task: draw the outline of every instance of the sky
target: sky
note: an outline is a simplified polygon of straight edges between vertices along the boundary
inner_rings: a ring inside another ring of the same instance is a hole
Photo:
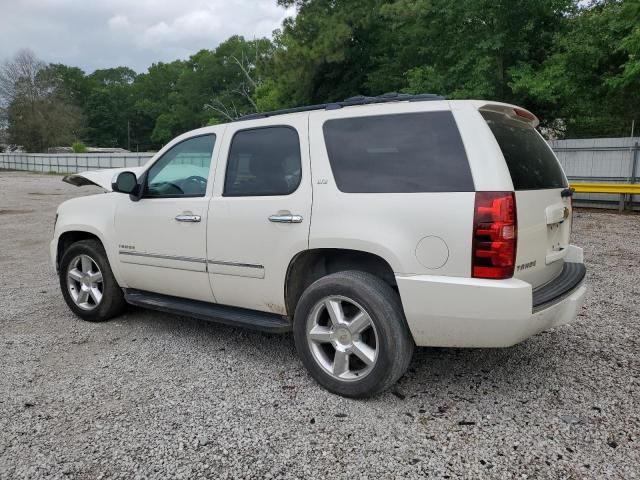
[[[153,63],[185,58],[201,49],[212,49],[231,35],[239,34],[248,39],[271,35],[285,17],[294,15],[295,11],[277,6],[276,0],[0,0],[0,62],[9,59],[20,49],[29,48],[45,62],[58,63],[79,67],[88,73],[100,68],[127,66],[142,73]]]

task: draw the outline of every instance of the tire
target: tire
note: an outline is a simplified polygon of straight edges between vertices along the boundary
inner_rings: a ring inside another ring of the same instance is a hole
[[[295,345],[303,363],[313,378],[327,390],[345,397],[360,398],[373,396],[389,388],[404,374],[412,358],[414,343],[405,320],[399,296],[389,285],[376,276],[360,271],[343,271],[326,276],[316,281],[305,290],[296,307],[293,325]]]
[[[122,291],[113,275],[104,249],[100,242],[93,240],[83,240],[72,244],[63,254],[60,262],[59,275],[60,286],[64,299],[71,310],[81,319],[92,322],[100,322],[108,320],[124,312],[126,305]]]

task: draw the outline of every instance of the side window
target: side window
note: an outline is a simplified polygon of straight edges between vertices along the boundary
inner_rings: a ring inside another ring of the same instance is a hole
[[[177,144],[164,154],[149,170],[147,178],[145,197],[196,197],[205,195],[214,144],[216,138],[214,134],[209,134],[188,139]]]
[[[327,120],[323,127],[325,142],[331,167],[338,189],[346,193],[398,193],[474,191],[474,185],[464,147],[453,115],[448,111],[395,114]]]
[[[238,131],[234,136],[231,143],[227,165],[223,196],[263,196],[288,195],[296,190],[301,180],[301,162],[299,138],[296,130],[292,127],[277,126]]]

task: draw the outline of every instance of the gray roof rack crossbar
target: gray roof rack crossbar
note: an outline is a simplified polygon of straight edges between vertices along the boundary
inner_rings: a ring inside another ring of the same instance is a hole
[[[292,113],[296,113],[317,110],[333,110],[351,106],[403,101],[413,102],[420,101],[445,100],[445,97],[435,94],[419,94],[415,95],[392,92],[377,96],[366,96],[360,95],[348,98],[340,102],[334,102],[305,106],[290,108],[267,112],[261,112],[245,115],[240,117],[235,121],[251,120]]]

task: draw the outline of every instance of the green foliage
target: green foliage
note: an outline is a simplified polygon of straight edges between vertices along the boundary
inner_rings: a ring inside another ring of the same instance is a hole
[[[587,136],[628,135],[632,119],[637,118],[640,112],[640,74],[639,70],[640,6],[637,2],[606,1],[596,3],[587,8],[580,9],[566,19],[566,27],[562,34],[556,34],[552,52],[538,65],[519,65],[512,70],[512,89],[521,98],[535,105],[547,125],[555,122],[557,133],[568,137]]]
[[[72,149],[74,153],[87,153],[87,149],[84,143],[80,142],[74,142],[72,145]]]
[[[153,131],[151,135],[151,141],[163,144],[167,142],[176,135],[174,134],[178,129],[178,121],[174,114],[170,113],[162,113],[157,117]]]
[[[266,112],[276,110],[286,103],[283,97],[283,95],[277,84],[272,80],[267,80],[255,89],[254,96],[255,102],[260,112]]]
[[[87,77],[91,85],[91,90],[85,101],[85,109],[88,125],[86,140],[91,145],[107,147],[115,147],[128,148],[130,127],[134,105],[133,84],[136,78],[136,72],[126,67],[118,67],[107,69],[97,70]]]
[[[135,80],[137,76],[136,72],[127,67],[120,66],[115,68],[103,69],[97,70],[90,75],[89,79],[99,85],[104,86],[124,86],[132,84]]]
[[[296,5],[298,9],[297,18],[285,20],[281,31],[277,33],[274,40],[278,49],[275,53],[272,66],[273,83],[279,89],[276,97],[282,101],[282,106],[291,106],[337,100],[360,93],[368,94],[373,92],[368,85],[367,76],[374,66],[378,54],[381,50],[386,27],[380,13],[381,0],[303,0],[296,2],[280,2],[284,5]]]
[[[284,106],[340,99],[356,94],[379,94],[390,91],[439,93],[451,98],[481,98],[520,104],[532,110],[541,117],[543,125],[558,135],[580,136],[627,135],[631,119],[640,116],[640,3],[636,0],[594,0],[589,3],[572,0],[513,0],[505,3],[492,0],[304,0],[279,0],[282,6],[296,6],[298,13],[295,20],[286,21],[276,38],[279,48],[274,58],[274,74],[269,83],[277,87],[275,98]]]
[[[68,102],[79,107],[84,105],[92,89],[92,83],[89,77],[85,75],[84,71],[76,67],[71,67],[61,64],[51,64],[46,67],[47,73],[51,82],[55,87],[58,96]]]
[[[12,91],[10,102],[5,111],[6,119],[8,126],[6,130],[10,143],[21,145],[29,152],[42,152],[51,147],[69,144],[83,133],[84,118],[81,109],[70,100],[68,93],[60,80],[56,66],[47,66],[37,59],[31,52],[25,51],[15,56],[14,67],[18,64],[21,68],[12,70],[21,73],[3,78],[3,89],[9,87]],[[11,61],[4,64],[5,72],[11,70]]]
[[[240,36],[232,36],[213,50],[201,50],[185,60],[154,64],[141,75],[126,67],[103,69],[87,75],[79,69],[58,64],[46,66],[40,77],[50,94],[40,120],[26,111],[21,99],[7,111],[13,115],[10,130],[17,139],[19,130],[30,124],[31,137],[41,138],[27,148],[39,148],[55,140],[83,138],[89,145],[157,149],[178,134],[202,126],[225,122],[247,113],[343,99],[357,94],[376,95],[392,91],[412,93],[433,92],[452,98],[477,98],[510,102],[529,108],[541,118],[543,126],[560,136],[627,135],[631,119],[640,117],[640,3],[636,0],[511,0],[507,2],[487,0],[278,0],[279,5],[296,7],[297,17],[285,19],[272,41],[263,38],[249,41]],[[64,126],[65,135],[34,134],[60,114],[71,121]]]
[[[553,45],[553,32],[562,29],[565,15],[571,10],[572,0],[515,0],[508,2],[496,2],[492,0],[394,0],[302,0],[295,2],[299,10],[295,21],[287,22],[279,39],[283,46],[277,59],[284,65],[277,69],[277,83],[285,88],[284,96],[302,100],[325,101],[357,94],[377,94],[394,91],[443,93],[452,98],[483,98],[512,100],[513,96],[508,86],[510,80],[509,69],[520,63],[535,65],[544,59]]]

